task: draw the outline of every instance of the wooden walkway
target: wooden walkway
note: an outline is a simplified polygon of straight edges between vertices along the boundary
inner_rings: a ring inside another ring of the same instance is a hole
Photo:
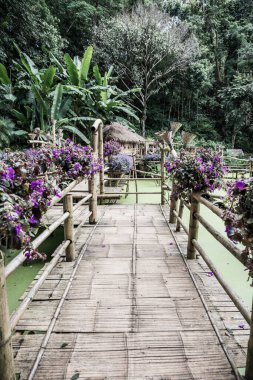
[[[53,270],[20,320],[17,326],[14,342],[16,371],[20,373],[20,380],[34,379],[53,380],[63,379],[102,380],[229,380],[236,379],[228,359],[221,344],[221,339],[238,368],[245,366],[245,349],[249,332],[246,323],[217,283],[216,279],[208,277],[208,269],[198,260],[190,265],[192,275],[189,271],[159,205],[112,205],[99,207],[100,221],[96,227],[84,226],[81,230],[77,241],[78,259],[73,263],[60,262]],[[179,241],[183,248],[185,242],[183,233],[178,233]],[[219,340],[212,324],[213,319],[217,322]],[[202,298],[207,304],[209,315],[203,304]],[[246,325],[242,330],[237,326],[242,323]],[[164,207],[166,216],[168,210]]]

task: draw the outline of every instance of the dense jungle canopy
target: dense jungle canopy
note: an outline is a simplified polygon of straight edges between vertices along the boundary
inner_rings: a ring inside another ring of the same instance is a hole
[[[252,152],[253,124],[253,0],[155,0],[151,1],[117,0],[0,0],[0,148],[15,142],[15,136],[22,140],[23,132],[31,133],[36,126],[41,128],[52,120],[51,99],[63,101],[58,110],[57,122],[62,125],[61,118],[75,119],[75,126],[66,121],[66,130],[79,129],[79,136],[85,135],[84,118],[98,115],[111,122],[115,114],[121,118],[121,110],[137,131],[150,136],[162,129],[168,129],[170,120],[183,122],[184,130],[197,133],[199,144],[207,144],[211,141]],[[83,107],[76,86],[86,86],[86,92],[96,91],[93,81],[77,71],[84,68],[75,56],[82,57],[88,46],[93,46],[92,64],[93,76],[100,87],[99,100],[97,93],[89,99],[89,104]],[[76,99],[68,99],[65,95],[73,91]],[[60,86],[62,80],[64,84],[63,95]],[[110,91],[110,106],[108,102],[108,91]],[[132,109],[137,114],[134,118]]]

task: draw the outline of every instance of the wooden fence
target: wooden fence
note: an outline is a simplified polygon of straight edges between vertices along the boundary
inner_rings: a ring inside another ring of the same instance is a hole
[[[222,234],[200,214],[200,205],[204,206],[220,218],[222,217],[223,211],[221,210],[206,199],[202,197],[200,193],[193,193],[189,204],[184,198],[175,199],[172,195],[170,205],[170,212],[169,223],[176,223],[176,231],[180,231],[181,226],[188,236],[187,255],[188,260],[196,259],[196,253],[198,252],[210,269],[215,275],[220,284],[232,300],[247,322],[250,326],[250,336],[248,346],[246,368],[245,378],[248,380],[253,380],[253,313],[248,310],[236,294],[210,259],[204,248],[200,244],[198,241],[199,226],[200,224],[224,247],[239,261],[244,264],[241,250],[234,245],[231,241]],[[189,210],[190,214],[188,226],[183,221],[183,215],[185,206]],[[174,185],[172,183],[172,194],[173,194]]]
[[[51,207],[62,200],[63,202],[63,215],[60,217],[36,238],[32,243],[32,247],[36,249],[64,222],[64,240],[54,252],[53,258],[36,283],[28,293],[10,319],[6,291],[6,278],[25,261],[24,251],[21,252],[4,268],[4,257],[0,250],[0,346],[0,376],[1,380],[16,380],[14,365],[12,348],[11,343],[12,329],[14,329],[19,319],[33,299],[36,293],[50,272],[57,263],[61,255],[65,252],[66,256],[66,261],[71,261],[75,260],[75,240],[80,229],[86,222],[89,217],[89,224],[97,224],[97,202],[98,196],[97,192],[98,178],[98,173],[92,173],[88,183],[89,192],[84,194],[76,204],[73,203],[73,195],[68,193],[83,179],[74,180],[62,193],[60,199],[54,198],[51,204]],[[103,122],[99,119],[92,125],[92,132],[93,154],[95,158],[103,158]],[[89,211],[87,215],[74,230],[73,212],[89,201]],[[103,196],[104,186],[104,167],[101,161],[101,169],[99,172],[99,191]]]

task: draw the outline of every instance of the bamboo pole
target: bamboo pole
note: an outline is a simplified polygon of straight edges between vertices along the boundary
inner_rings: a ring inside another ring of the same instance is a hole
[[[119,178],[121,177],[115,178],[117,177],[113,178],[108,177],[110,178],[105,178],[104,181],[115,180],[124,180],[128,182],[131,181],[135,181],[135,178],[127,177]],[[138,181],[154,181],[154,180],[156,181],[162,179],[160,178],[146,178],[140,177],[139,176]],[[138,172],[138,170],[135,171]]]
[[[193,195],[196,200],[207,207],[209,209],[215,214],[222,219],[223,211],[216,206],[214,205],[206,199],[201,196],[202,195],[198,193],[194,193]]]
[[[179,232],[180,232],[180,229],[181,225],[180,220],[182,220],[184,208],[184,202],[182,198],[180,198],[179,210],[178,215],[176,226],[176,231]]]
[[[89,193],[93,194],[91,200],[90,198],[89,210],[91,213],[89,220],[90,225],[91,224],[96,224],[97,222],[97,198],[98,200],[97,193],[97,173],[91,173],[91,178],[89,182]],[[92,146],[95,160],[98,156],[98,135],[99,121],[96,121],[92,127]]]
[[[164,145],[161,149],[161,169],[160,167],[161,173],[161,205],[164,205],[165,203],[165,191],[164,187],[165,183],[165,170],[164,166],[165,162],[165,152]]]
[[[215,275],[215,276],[225,291],[234,303],[237,308],[248,323],[250,323],[250,313],[248,309],[244,306],[240,298],[236,295],[234,290],[227,284],[224,278],[215,267],[213,263],[208,256],[206,252],[196,240],[193,240],[193,244],[209,268]]]
[[[14,363],[13,356],[11,340],[11,330],[9,314],[7,298],[6,290],[6,286],[4,266],[4,255],[0,250],[0,369],[1,373],[0,374],[1,380],[15,380],[16,376],[15,375]]]
[[[194,214],[199,213],[200,208],[200,204],[192,194],[191,199],[190,219],[189,226],[189,234],[188,238],[187,255],[187,259],[195,259],[196,257],[196,249],[194,245],[193,244],[193,240],[197,240],[198,238],[199,222],[196,218]]]
[[[50,262],[46,267],[45,269],[35,284],[22,301],[11,317],[11,328],[14,329],[18,321],[19,320],[29,304],[33,299],[40,287],[44,282],[47,277],[51,271],[59,261],[60,257],[65,251],[65,250],[70,243],[70,241],[63,241],[60,246],[58,246],[54,253],[53,259]]]
[[[66,212],[36,238],[32,243],[32,247],[35,249],[39,247],[56,229],[57,228],[68,218],[69,214],[70,213]],[[25,251],[23,249],[5,268],[5,276],[8,277],[14,270],[18,268],[18,266],[22,264],[26,259],[25,254],[24,256]]]
[[[175,224],[174,223],[176,222],[176,218],[173,212],[174,210],[177,211],[178,205],[178,201],[175,197],[175,187],[174,180],[173,178],[172,184],[171,195],[170,206],[170,210],[169,223]]]
[[[246,367],[245,376],[246,380],[253,380],[253,304],[252,306],[251,320],[250,327],[250,335],[248,345],[247,358],[246,363]]]
[[[221,243],[227,250],[243,264],[244,264],[244,262],[242,258],[241,251],[239,248],[235,247],[233,243],[228,239],[226,238],[218,231],[208,222],[196,211],[195,216],[196,219],[204,226],[207,231],[213,235],[215,239]]]
[[[177,220],[177,223],[179,223],[181,228],[181,225],[188,236],[189,232],[188,227],[184,224],[183,220],[179,217],[178,213],[174,210],[173,212]]]
[[[136,204],[138,204],[138,186],[137,179],[136,164],[135,157],[133,154],[133,175],[135,182],[136,199]]]
[[[64,221],[64,232],[65,240],[69,240],[71,242],[70,243],[66,249],[66,261],[69,262],[74,261],[75,257],[75,251],[74,234],[73,213],[73,199],[72,195],[66,195],[63,200],[63,213],[68,212],[69,214],[68,218]]]
[[[101,168],[100,172],[99,173],[99,184],[100,194],[103,194],[104,192],[104,161],[103,142],[103,124],[102,121],[99,125],[98,132],[98,156],[100,160]]]
[[[92,195],[91,194],[87,194],[89,195],[86,195],[86,197],[81,196],[82,198],[73,208],[73,212],[75,212],[79,207],[85,203],[90,199],[91,199]],[[75,195],[74,197],[76,198]],[[73,198],[73,195],[72,196]]]

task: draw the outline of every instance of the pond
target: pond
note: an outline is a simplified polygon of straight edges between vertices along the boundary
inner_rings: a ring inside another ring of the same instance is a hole
[[[30,265],[25,264],[18,267],[7,279],[7,291],[9,308],[11,314],[17,307],[19,303],[19,299],[25,291],[36,276],[40,269],[44,266],[44,262],[34,262]],[[64,236],[63,228],[59,227],[39,248],[39,252],[43,252],[47,254],[48,258],[47,261],[50,261],[52,255],[54,251],[57,247],[63,240]],[[7,253],[7,263],[11,258]],[[39,234],[40,233],[44,230],[40,230]]]

